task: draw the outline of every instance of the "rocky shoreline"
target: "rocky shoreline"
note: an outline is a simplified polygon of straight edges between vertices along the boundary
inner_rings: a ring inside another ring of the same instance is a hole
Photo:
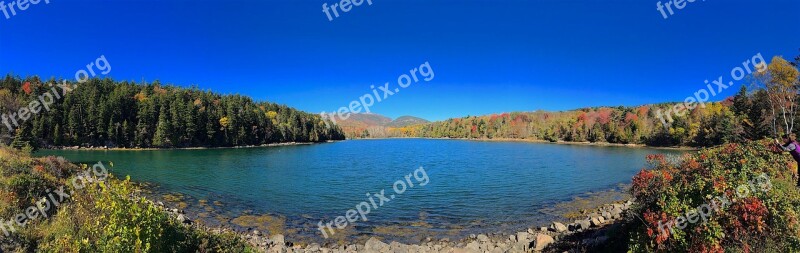
[[[417,244],[412,245],[395,242],[383,242],[379,238],[373,237],[363,244],[356,244],[340,245],[330,244],[322,245],[315,243],[304,245],[288,241],[281,234],[273,235],[266,235],[256,229],[249,232],[238,232],[223,228],[210,228],[194,223],[182,210],[166,207],[161,201],[152,203],[161,208],[176,220],[188,226],[216,233],[229,232],[235,233],[261,251],[272,253],[345,253],[367,252],[372,253],[395,252],[431,252],[454,253],[492,253],[515,252],[586,252],[592,249],[605,246],[610,238],[608,232],[619,226],[633,204],[633,199],[624,202],[604,205],[594,210],[583,212],[586,218],[575,220],[570,223],[552,222],[549,227],[531,228],[511,234],[488,234],[471,235],[467,238],[456,241],[451,241],[447,238],[435,240],[429,237]]]
[[[332,140],[331,141],[317,142],[291,142],[275,143],[256,145],[237,146],[227,147],[192,147],[170,148],[123,148],[108,146],[47,146],[42,148],[52,150],[76,150],[103,151],[107,150],[122,151],[141,151],[164,150],[189,150],[212,149],[227,149],[252,148],[271,147],[288,146],[311,145],[325,143],[337,142]]]

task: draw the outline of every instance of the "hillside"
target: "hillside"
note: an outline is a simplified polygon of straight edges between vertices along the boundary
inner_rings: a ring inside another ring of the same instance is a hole
[[[347,119],[338,119],[337,124],[342,130],[348,138],[377,138],[390,137],[388,133],[393,129],[391,128],[404,127],[412,125],[429,123],[429,121],[421,118],[410,116],[403,116],[393,120],[390,118],[377,114],[370,113],[368,114],[350,114]]]
[[[393,121],[386,125],[388,127],[404,127],[413,125],[430,123],[430,121],[420,118],[412,116],[401,116]]]

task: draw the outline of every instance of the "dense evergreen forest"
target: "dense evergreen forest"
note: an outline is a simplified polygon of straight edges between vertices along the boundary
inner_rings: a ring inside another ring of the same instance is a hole
[[[766,137],[775,137],[776,133],[793,131],[774,122],[783,120],[771,110],[771,104],[776,105],[777,96],[764,87],[785,87],[791,97],[795,96],[799,85],[797,65],[800,60],[800,56],[793,62],[789,62],[780,57],[774,58],[767,71],[759,76],[751,77],[740,89],[737,95],[727,98],[720,102],[709,103],[684,111],[685,115],[672,115],[674,122],[666,124],[658,117],[679,103],[667,103],[634,107],[607,107],[589,108],[560,112],[523,112],[456,118],[433,123],[386,129],[391,137],[461,138],[476,139],[526,139],[547,141],[598,142],[629,144],[644,144],[652,146],[692,146],[699,147],[719,145],[723,143],[748,139],[757,140]],[[790,115],[793,120],[795,111],[790,111]],[[791,104],[799,104],[794,100]],[[752,87],[749,92],[747,86]]]
[[[0,85],[0,111],[3,115],[3,124],[0,128],[0,142],[17,147],[78,146],[139,148],[204,147],[219,147],[257,145],[290,142],[319,142],[345,139],[342,131],[332,124],[326,124],[319,115],[307,113],[286,106],[265,102],[256,102],[247,97],[238,95],[223,95],[197,89],[163,85],[158,82],[148,83],[117,82],[110,79],[92,79],[80,84],[66,82],[76,88],[65,94],[60,87],[62,80],[53,79],[45,81],[35,76],[24,78],[7,75]],[[43,105],[52,100],[52,105]]]

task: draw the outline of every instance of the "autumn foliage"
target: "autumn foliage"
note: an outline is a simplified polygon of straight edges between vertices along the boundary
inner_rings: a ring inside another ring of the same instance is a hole
[[[771,151],[770,142],[765,140],[734,144],[727,144],[688,155],[679,163],[669,163],[662,154],[647,157],[651,167],[640,171],[633,179],[631,191],[637,202],[633,215],[628,222],[632,226],[630,234],[630,252],[800,252],[800,227],[798,212],[800,205],[800,195],[793,179],[794,165],[789,156]],[[726,207],[713,211],[706,221],[690,223],[683,229],[660,229],[660,225],[666,224],[678,217],[709,203],[716,197],[723,197],[731,201]],[[753,187],[753,179],[765,173],[770,181],[770,188]],[[745,187],[752,190],[745,194],[736,193]]]

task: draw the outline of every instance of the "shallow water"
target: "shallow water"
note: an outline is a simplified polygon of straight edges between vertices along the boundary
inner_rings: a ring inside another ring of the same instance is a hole
[[[371,209],[365,216],[369,221],[360,220],[343,230],[337,230],[337,235],[351,237],[378,236],[403,242],[414,241],[429,236],[437,238],[498,231],[512,232],[536,224],[543,224],[555,218],[541,210],[581,194],[614,188],[621,183],[628,183],[633,175],[645,166],[645,155],[657,153],[681,153],[677,151],[639,148],[609,147],[512,142],[484,142],[457,140],[390,139],[386,140],[361,140],[311,145],[234,149],[138,151],[80,151],[74,150],[42,151],[37,155],[61,155],[74,162],[95,163],[99,161],[114,161],[112,172],[120,178],[130,174],[132,180],[155,184],[158,197],[165,193],[178,193],[184,196],[173,204],[183,202],[190,217],[210,225],[244,225],[267,232],[284,233],[297,240],[321,241],[318,222],[331,222],[365,201]],[[401,194],[395,192],[392,185],[400,179],[408,188]],[[373,195],[383,190],[388,201],[380,206],[380,198]],[[368,192],[376,204],[371,204]]]

